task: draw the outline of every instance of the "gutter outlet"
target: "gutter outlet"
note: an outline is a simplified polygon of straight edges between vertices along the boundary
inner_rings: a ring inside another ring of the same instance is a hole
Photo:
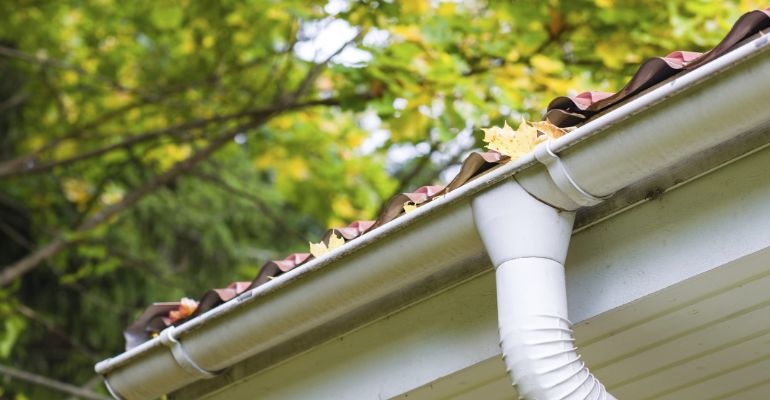
[[[472,199],[472,210],[477,229],[496,270],[497,295],[500,344],[507,371],[521,399],[538,400],[616,400],[589,371],[577,352],[567,310],[564,264],[572,232],[575,212],[560,210],[533,197],[512,178]],[[570,190],[563,190],[561,195],[572,198],[582,191],[562,168],[557,162],[544,163],[552,176],[554,168],[563,179],[551,178],[556,187],[567,184],[575,186]],[[579,204],[596,198],[590,195],[583,199],[574,198]]]

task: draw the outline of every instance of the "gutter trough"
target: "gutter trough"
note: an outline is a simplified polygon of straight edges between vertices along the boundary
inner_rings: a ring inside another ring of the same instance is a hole
[[[770,90],[770,57],[768,37],[759,37],[727,54],[662,85],[597,118],[555,141],[541,144],[533,153],[501,166],[450,193],[327,254],[250,291],[175,328],[168,328],[158,337],[119,355],[99,362],[95,367],[116,399],[153,399],[200,380],[210,378],[227,368],[371,304],[384,297],[487,252],[498,270],[498,303],[502,328],[505,313],[517,312],[505,299],[518,297],[515,283],[503,284],[500,267],[518,258],[531,258],[529,254],[509,256],[509,250],[524,243],[527,251],[540,245],[529,235],[537,221],[512,218],[510,211],[523,204],[501,194],[514,186],[522,188],[533,200],[560,215],[570,215],[577,210],[600,203],[614,193],[677,165],[700,153],[716,150],[742,135],[770,126],[767,101]],[[568,392],[561,397],[540,397],[537,378],[516,387],[525,398],[600,398],[598,389]],[[567,216],[569,228],[557,248],[545,249],[538,257],[564,262],[573,218]],[[554,292],[563,291],[563,277],[560,289],[557,281]],[[565,306],[558,318],[567,319]],[[548,240],[550,233],[546,232],[538,240]],[[493,227],[507,227],[497,234]],[[554,308],[561,308],[557,298]],[[513,376],[517,369],[509,366]],[[555,251],[555,257],[544,252]]]

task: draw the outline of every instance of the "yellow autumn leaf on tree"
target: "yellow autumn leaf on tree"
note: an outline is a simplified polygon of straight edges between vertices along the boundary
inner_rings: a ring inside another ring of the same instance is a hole
[[[169,160],[170,162],[175,163],[183,160],[189,157],[192,153],[192,147],[188,144],[174,145],[176,144],[169,144],[163,147],[164,152],[165,150],[165,155]]]
[[[431,7],[429,0],[412,0],[401,3],[402,11],[406,14],[412,14],[421,15],[429,11]]]
[[[596,54],[602,61],[605,66],[612,69],[621,69],[624,65],[624,55],[625,51],[624,47],[618,43],[613,43],[608,41],[606,42],[601,42],[595,47]]]
[[[296,181],[300,181],[305,180],[309,177],[310,170],[308,165],[303,158],[299,157],[291,157],[291,158],[282,163],[281,170],[285,172],[289,176]]]
[[[79,205],[84,205],[90,198],[90,193],[91,189],[87,183],[81,180],[77,179],[65,179],[63,183],[63,189],[65,196],[69,201]]]
[[[564,64],[559,60],[545,56],[541,54],[537,54],[531,58],[530,62],[533,67],[539,72],[547,74],[552,74],[560,72],[564,69]]]
[[[414,42],[422,42],[422,34],[418,26],[410,25],[406,26],[402,25],[398,26],[391,27],[391,31],[397,35],[401,37],[407,41]]]
[[[357,211],[347,196],[336,196],[332,202],[332,209],[336,215],[340,216],[344,218],[355,218],[357,215]]]
[[[191,145],[186,143],[177,145],[177,144],[170,143],[156,148],[147,153],[146,159],[153,160],[157,162],[161,170],[166,170],[170,168],[175,164],[189,157],[192,153],[192,149]]]
[[[329,240],[328,246],[322,241],[318,243],[309,242],[310,252],[315,258],[318,258],[337,248],[342,246],[345,242],[343,238],[336,235],[337,234],[332,234]]]

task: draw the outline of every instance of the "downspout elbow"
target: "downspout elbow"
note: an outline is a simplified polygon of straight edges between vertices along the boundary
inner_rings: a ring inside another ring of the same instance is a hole
[[[582,361],[574,345],[574,339],[567,311],[564,265],[574,220],[574,212],[559,210],[536,199],[512,179],[478,196],[471,203],[477,228],[496,271],[500,344],[506,368],[521,398],[542,400],[615,399],[591,373]]]

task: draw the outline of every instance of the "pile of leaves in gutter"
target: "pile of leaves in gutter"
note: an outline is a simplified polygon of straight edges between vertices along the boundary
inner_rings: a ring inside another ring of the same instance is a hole
[[[471,153],[464,161],[459,172],[447,186],[434,185],[421,187],[413,192],[399,194],[388,201],[378,219],[374,221],[355,221],[347,226],[329,229],[317,244],[310,241],[308,253],[293,253],[283,260],[271,261],[262,267],[258,276],[251,282],[236,282],[223,289],[214,289],[207,292],[197,301],[190,298],[182,298],[179,302],[157,303],[146,309],[143,315],[125,330],[127,349],[140,344],[150,338],[158,335],[161,330],[170,325],[178,325],[245,292],[274,279],[279,276],[314,259],[320,258],[334,250],[382,225],[428,204],[443,199],[445,195],[497,166],[519,158],[529,153],[540,143],[563,136],[567,131],[547,121],[529,122],[522,120],[515,131],[506,122],[503,127],[491,127],[483,130],[487,151]]]

